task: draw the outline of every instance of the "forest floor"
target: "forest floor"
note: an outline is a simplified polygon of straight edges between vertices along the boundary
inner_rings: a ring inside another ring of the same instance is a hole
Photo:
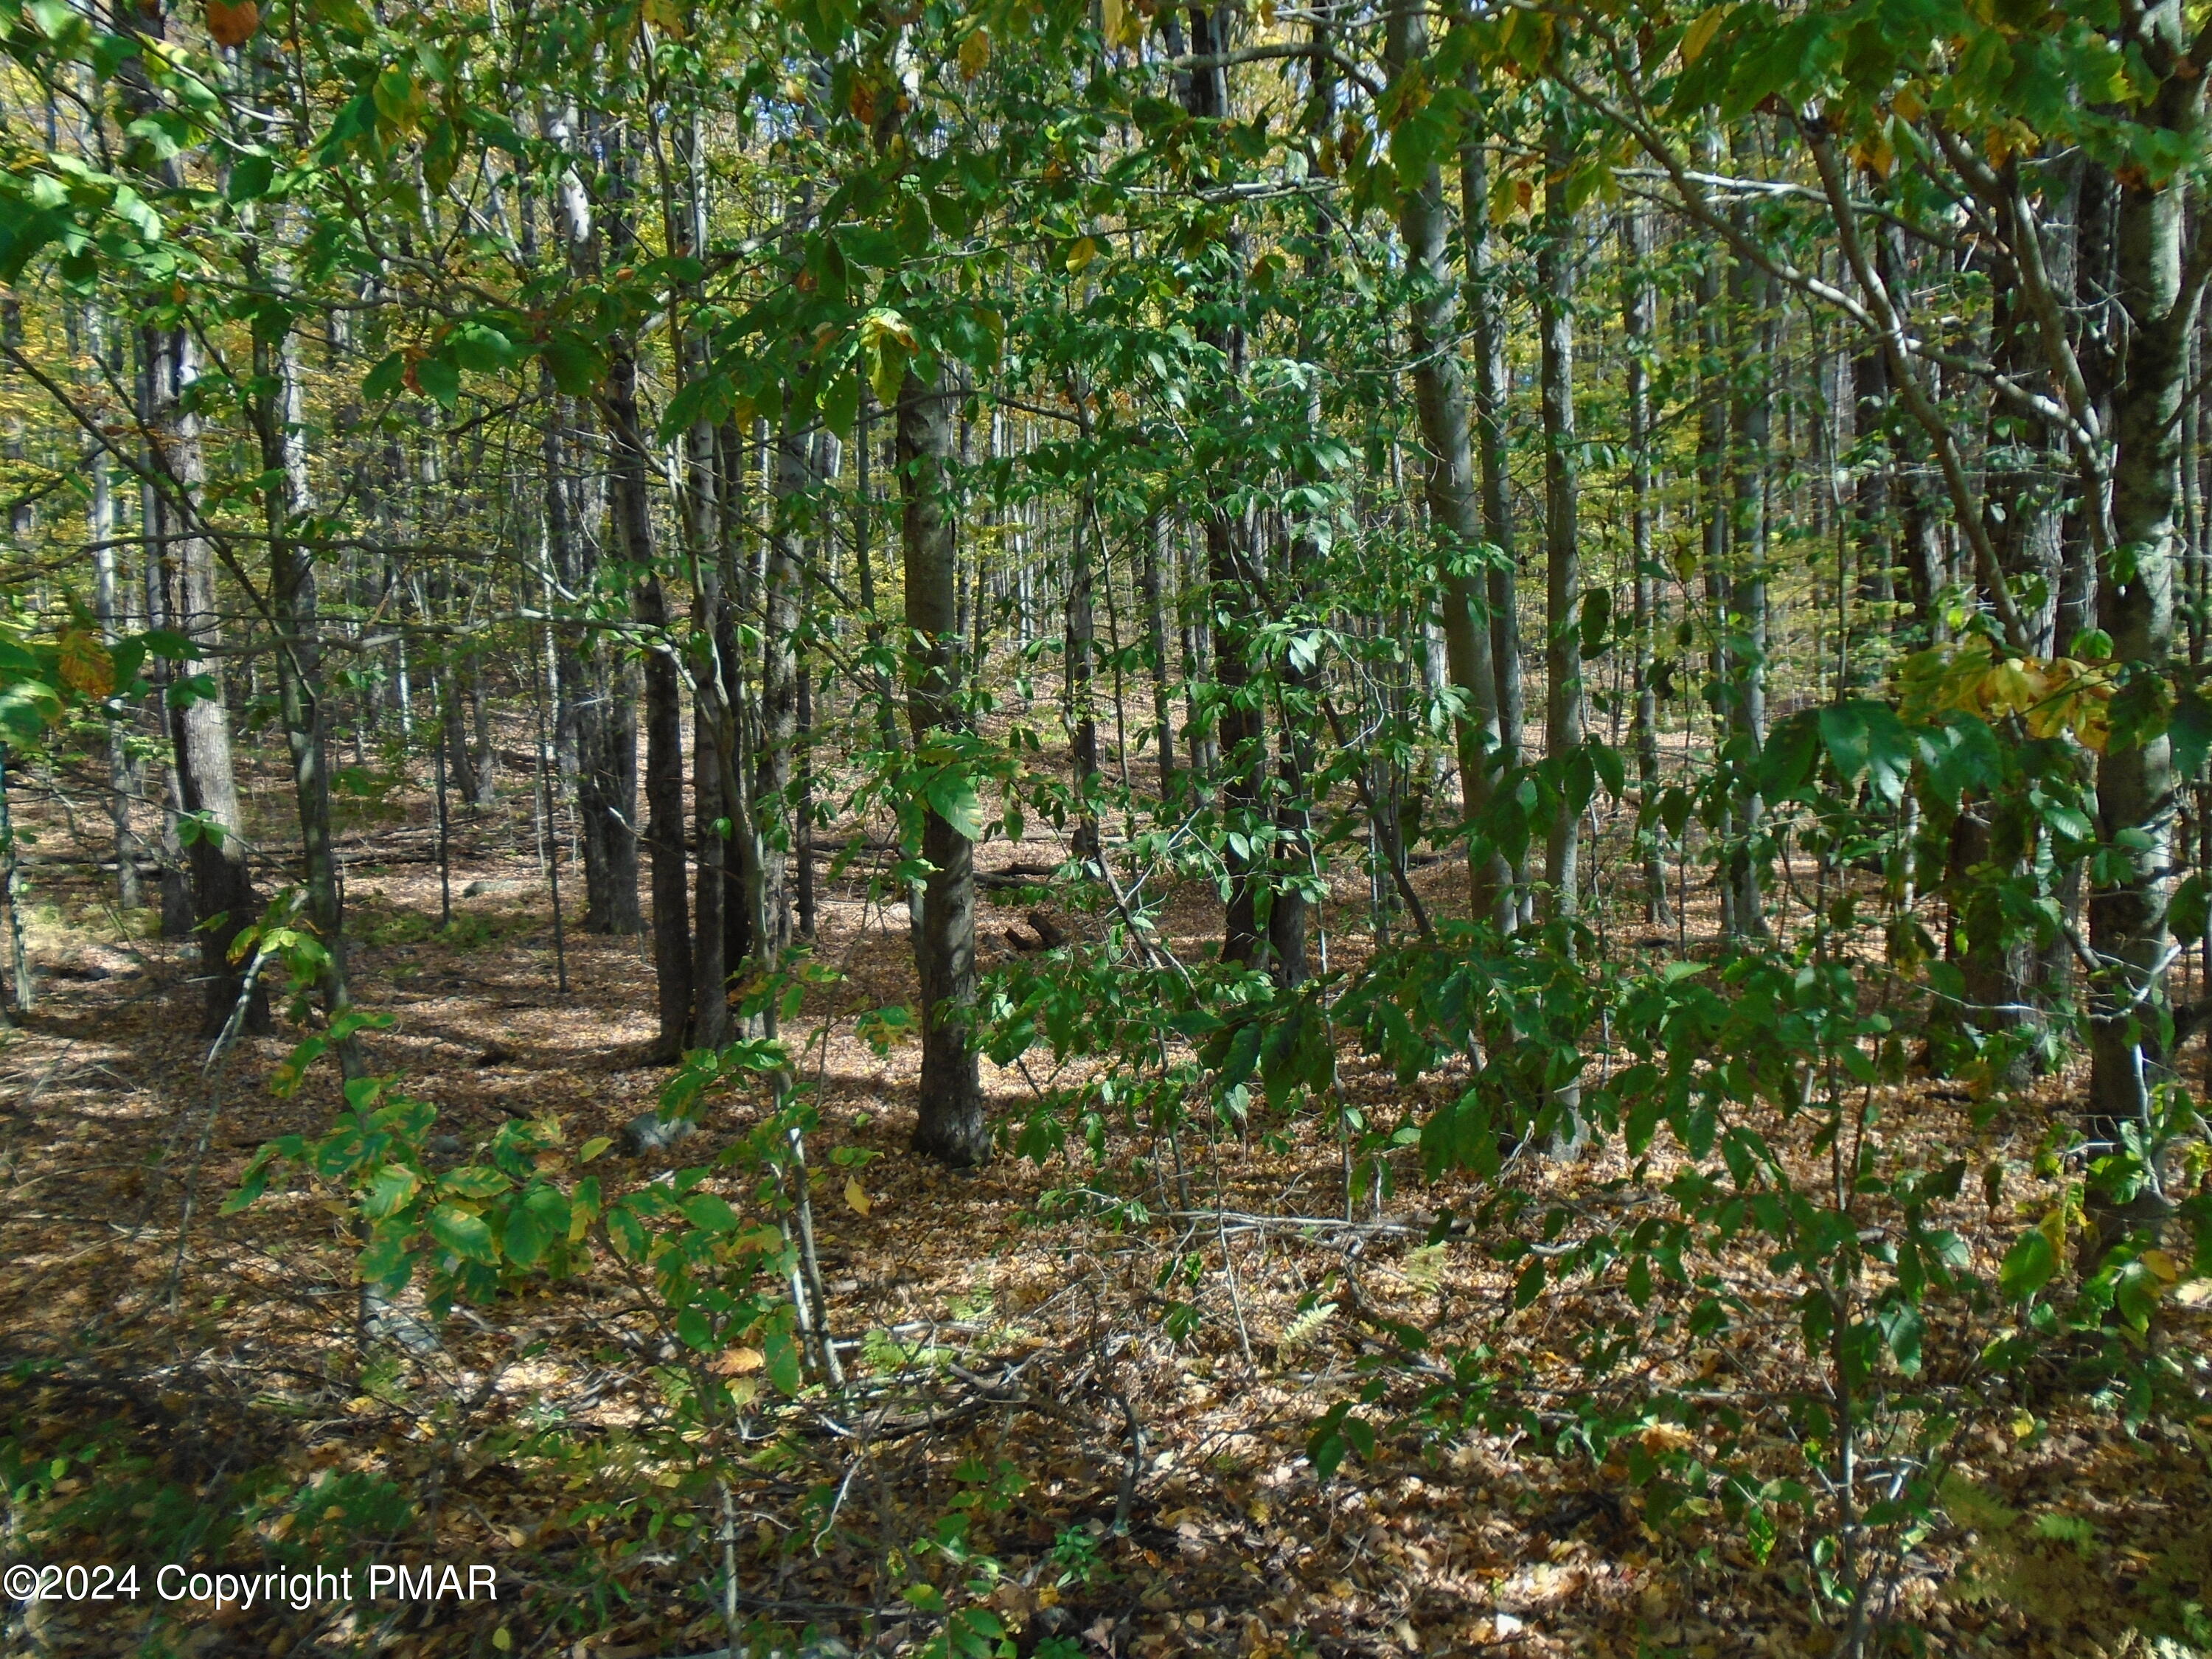
[[[720,1505],[639,1449],[655,1352],[612,1263],[455,1316],[430,1352],[358,1352],[349,1239],[304,1189],[223,1218],[216,1208],[258,1145],[328,1121],[328,1079],[280,1100],[267,1085],[300,1031],[243,1041],[210,1089],[188,952],[126,927],[53,824],[33,874],[39,1007],[0,1042],[0,1419],[15,1491],[0,1544],[7,1559],[256,1569],[287,1547],[339,1564],[400,1559],[495,1566],[499,1601],[206,1610],[143,1592],[132,1605],[8,1605],[0,1649],[19,1653],[399,1654],[646,1659],[721,1648],[726,1623],[704,1585],[732,1547],[745,1614],[816,1629],[815,1652],[891,1651],[927,1632],[895,1593],[884,1546],[909,1546],[969,1492],[975,1540],[1008,1575],[992,1599],[1027,1655],[1048,1634],[1095,1655],[1808,1655],[1834,1651],[1838,1635],[1814,1618],[1801,1540],[1758,1562],[1720,1516],[1652,1527],[1621,1470],[1510,1435],[1395,1436],[1322,1481],[1304,1455],[1312,1420],[1389,1350],[1376,1320],[1419,1324],[1439,1352],[1480,1345],[1569,1383],[1579,1344],[1617,1310],[1596,1280],[1515,1311],[1512,1269],[1472,1236],[1425,1247],[1433,1215],[1479,1204],[1471,1180],[1426,1185],[1407,1150],[1389,1195],[1347,1194],[1334,1127],[1310,1114],[1188,1152],[1190,1200],[1167,1197],[1157,1147],[1116,1129],[1103,1174],[1154,1193],[1151,1220],[1132,1227],[1046,1200],[1099,1177],[1079,1144],[1045,1167],[1006,1155],[976,1174],[951,1173],[907,1153],[916,1053],[861,1042],[853,1016],[914,995],[904,912],[870,905],[860,866],[823,894],[817,952],[848,975],[798,1023],[827,1021],[815,1161],[843,1146],[879,1154],[859,1173],[865,1212],[826,1182],[817,1202],[832,1326],[876,1392],[793,1413],[787,1450],[744,1462]],[[372,1054],[468,1142],[516,1115],[551,1115],[571,1142],[619,1133],[665,1080],[643,1060],[653,1005],[645,941],[568,935],[569,993],[559,994],[530,819],[458,820],[453,923],[443,929],[422,801],[348,855],[356,994],[394,1018]],[[1968,1423],[1960,1440],[1979,1489],[2028,1521],[1922,1539],[1903,1560],[1894,1612],[1928,1653],[2179,1654],[2142,1636],[2212,1601],[2212,1421],[2132,1438],[2098,1402],[2059,1393]],[[1959,1093],[1911,1085],[1893,1115],[2023,1172],[2075,1080],[2058,1077],[1977,1127]],[[1799,1385],[1792,1343],[1743,1329],[1716,1348],[1681,1337],[1650,1364],[1759,1395]],[[2023,1175],[1992,1211],[1977,1185],[1945,1216],[1990,1273],[2040,1190]],[[711,1156],[760,1106],[719,1107],[701,1136],[663,1156],[600,1161],[611,1191]],[[1418,1121],[1449,1081],[1412,1090],[1346,1054],[1346,1090],[1379,1123]],[[1588,1212],[1646,1200],[1602,1157],[1540,1172],[1559,1199]],[[1060,1080],[984,1066],[994,1115],[1018,1117]],[[1196,957],[1214,921],[1210,894],[1191,893],[1170,911],[1166,936]],[[648,1533],[605,1506],[659,1484],[665,1524]],[[1034,840],[984,849],[985,869],[1058,856]],[[2176,1309],[2170,1341],[2203,1342],[2203,1309]],[[1202,1315],[1180,1338],[1162,1323],[1173,1291]],[[1621,949],[1663,949],[1632,919],[1619,923]],[[999,938],[1027,905],[985,910],[986,934]],[[1458,878],[1440,866],[1418,878],[1439,902]],[[1338,906],[1348,939],[1365,900],[1355,889]],[[1203,1269],[1193,1288],[1163,1279],[1177,1262]]]

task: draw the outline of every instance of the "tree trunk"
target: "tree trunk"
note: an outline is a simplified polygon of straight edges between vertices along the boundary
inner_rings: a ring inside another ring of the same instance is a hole
[[[1238,550],[1239,525],[1226,480],[1214,480],[1202,519],[1207,562],[1206,601],[1212,627],[1212,670],[1219,696],[1215,738],[1221,767],[1221,802],[1224,826],[1231,839],[1224,857],[1230,875],[1220,959],[1245,967],[1259,966],[1265,953],[1258,913],[1259,869],[1252,850],[1263,841],[1260,808],[1265,753],[1264,720],[1253,698],[1248,649],[1255,593]],[[1196,330],[1200,341],[1224,359],[1224,396],[1233,398],[1243,381],[1245,349],[1243,330],[1217,314],[1231,296],[1215,293]],[[1179,76],[1185,110],[1194,120],[1219,122],[1229,117],[1225,68],[1217,64]],[[1219,10],[1194,4],[1188,8],[1190,54],[1205,59],[1220,52]],[[1226,234],[1233,265],[1241,265],[1241,240],[1232,227]]]
[[[1886,357],[1876,349],[1856,355],[1851,362],[1853,427],[1857,473],[1851,514],[1856,551],[1858,598],[1878,612],[1880,628],[1885,637],[1889,630],[1894,599],[1895,543],[1892,518],[1889,465],[1875,454],[1887,455],[1889,399]],[[1856,662],[1859,653],[1848,648],[1845,661]]]
[[[271,609],[281,634],[276,650],[280,702],[293,769],[296,807],[301,830],[307,912],[324,949],[319,987],[326,1014],[335,1021],[350,1007],[341,885],[332,831],[316,579],[313,554],[295,539],[302,518],[311,510],[305,441],[304,398],[295,336],[288,330],[273,337],[257,329],[254,349],[256,380],[276,393],[261,392],[252,399],[264,471],[264,526],[270,538]],[[339,1044],[341,1066],[349,1079],[366,1074],[366,1063],[354,1038]]]
[[[768,897],[768,959],[775,960],[792,941],[793,920],[788,883],[791,837],[788,812],[799,724],[797,640],[800,620],[800,589],[806,549],[799,519],[811,481],[805,434],[790,430],[781,435],[774,447],[772,519],[768,541],[763,591],[761,717],[754,799],[762,837],[763,877]]]
[[[179,678],[204,676],[210,691],[169,712],[180,817],[179,838],[185,840],[204,990],[204,1035],[219,1034],[245,988],[245,964],[231,961],[231,945],[241,928],[258,919],[234,764],[223,673],[215,550],[198,524],[196,507],[206,477],[198,416],[179,403],[198,373],[191,337],[183,329],[151,328],[144,332],[150,395],[146,426],[163,484],[151,494],[156,509],[152,545],[159,549],[166,605],[175,629],[203,653],[176,665]],[[258,1034],[270,1029],[265,991],[255,984],[244,1028]]]
[[[718,739],[723,741],[722,805],[732,827],[726,849],[723,962],[732,975],[750,959],[759,941],[759,920],[766,906],[758,817],[752,791],[751,752],[757,746],[756,720],[737,618],[751,614],[757,601],[755,577],[744,544],[744,441],[738,425],[729,421],[717,429],[716,441],[720,518],[719,539],[724,595],[723,623],[716,636],[716,656],[720,666]]]
[[[1172,559],[1166,515],[1156,513],[1146,522],[1139,558],[1138,579],[1146,632],[1147,668],[1152,683],[1154,718],[1154,739],[1163,803],[1173,799],[1177,772],[1168,665],[1168,646],[1162,577],[1163,561]]]
[[[1510,500],[1505,423],[1510,391],[1504,279],[1489,223],[1487,156],[1472,123],[1461,152],[1462,209],[1475,372],[1474,406],[1475,449],[1479,465],[1484,540],[1495,550],[1485,580],[1498,744],[1498,773],[1503,778],[1522,763],[1525,696],[1522,649],[1518,611],[1518,568]],[[1510,911],[1503,916],[1508,927],[1526,919],[1527,885],[1524,871],[1514,871]],[[1470,67],[1468,90],[1480,92],[1477,72]]]
[[[1778,343],[1771,280],[1748,261],[1739,258],[1731,270],[1731,308],[1739,336],[1752,345],[1734,364],[1732,426],[1736,441],[1732,455],[1729,632],[1741,646],[1730,691],[1729,723],[1738,766],[1747,770],[1763,746],[1765,732],[1769,458],[1774,356]],[[1764,804],[1748,782],[1739,782],[1733,793],[1734,836],[1728,852],[1727,873],[1735,929],[1747,938],[1767,937],[1758,846]]]
[[[726,506],[720,498],[715,433],[712,423],[702,420],[686,434],[689,458],[686,510],[697,576],[693,620],[694,639],[705,642],[705,661],[695,660],[694,732],[692,771],[696,854],[692,944],[693,1043],[718,1050],[731,1040],[726,988],[732,964],[726,956],[726,907],[736,896],[728,878],[734,829],[724,787],[725,773],[733,770],[735,733],[731,708],[724,696],[720,642],[732,624],[720,541],[720,517]]]
[[[104,447],[95,447],[91,456],[88,526],[94,568],[94,611],[105,641],[112,646],[125,628],[117,537],[117,513],[109,454]],[[141,849],[132,823],[132,803],[141,787],[142,770],[130,756],[124,722],[111,719],[106,732],[107,808],[118,864],[117,892],[119,907],[125,911],[137,909],[142,902],[138,862]],[[95,362],[111,374],[106,323],[97,309],[88,307],[86,318],[88,349]]]
[[[1079,816],[1073,848],[1079,858],[1096,858],[1099,854],[1099,833],[1093,801],[1099,779],[1098,736],[1093,685],[1096,649],[1096,565],[1092,539],[1097,520],[1094,498],[1087,482],[1079,491],[1071,536],[1071,556],[1065,641],[1067,718],[1071,740],[1072,780]],[[1076,413],[1079,441],[1087,447],[1093,439],[1087,386],[1076,380],[1067,387]]]
[[[1659,791],[1657,699],[1654,677],[1656,574],[1653,544],[1650,368],[1656,326],[1656,293],[1648,270],[1653,256],[1651,218],[1641,204],[1628,207],[1622,218],[1622,246],[1626,268],[1623,303],[1631,495],[1631,553],[1633,605],[1635,708],[1633,730],[1640,803],[1644,906],[1646,922],[1658,924],[1671,921],[1664,862],[1654,811]]]
[[[158,556],[162,605],[171,628],[204,652],[173,665],[172,683],[201,677],[212,692],[168,711],[179,817],[204,988],[204,1029],[210,1036],[220,1032],[245,988],[245,965],[231,962],[229,947],[256,908],[234,772],[222,653],[215,550],[200,527],[198,508],[207,475],[198,416],[184,403],[197,373],[195,339],[188,328],[149,324],[141,330],[143,368],[141,423],[148,440],[149,471],[158,482],[146,492],[150,588],[154,559]],[[118,67],[126,105],[149,116],[163,106],[135,53]],[[166,21],[159,3],[143,1],[126,15],[138,36],[157,43],[166,37]],[[258,1034],[270,1029],[266,995],[256,984],[246,1012],[244,1029]],[[159,163],[165,185],[183,185],[183,165],[173,156]]]
[[[975,994],[974,849],[969,837],[933,808],[925,805],[922,854],[931,867],[915,944],[923,1009],[922,1057],[915,1147],[955,1167],[981,1164],[991,1150],[975,1054],[967,1026]],[[902,546],[907,614],[906,672],[910,727],[916,750],[927,750],[936,732],[963,723],[957,614],[957,522],[950,392],[942,370],[930,385],[908,371],[897,408],[898,471],[903,499]]]
[[[1547,189],[1539,263],[1540,344],[1540,413],[1545,441],[1547,609],[1547,760],[1558,766],[1583,743],[1583,687],[1577,616],[1581,596],[1578,531],[1578,477],[1573,386],[1573,322],[1577,229],[1564,183],[1573,158],[1562,118],[1555,117],[1547,139]],[[1547,829],[1546,869],[1551,914],[1559,919],[1576,916],[1580,904],[1580,812],[1563,804]]]
[[[577,708],[579,765],[576,799],[587,889],[584,932],[629,936],[645,929],[638,894],[639,857],[636,829],[636,687],[633,666],[604,641],[590,641],[584,660],[587,680],[585,696]]]
[[[1705,594],[1709,641],[1707,696],[1713,711],[1716,750],[1727,744],[1735,693],[1735,655],[1729,641],[1733,599],[1729,565],[1730,508],[1728,495],[1731,421],[1727,381],[1728,357],[1720,258],[1717,251],[1709,251],[1698,270],[1697,291],[1698,439],[1698,467],[1701,541],[1698,560]],[[1717,860],[1716,882],[1722,933],[1732,938],[1738,934],[1737,886],[1728,876],[1736,825],[1731,802],[1724,799],[1715,805],[1710,824]]]
[[[1504,755],[1490,611],[1492,589],[1479,552],[1486,539],[1476,488],[1468,399],[1457,352],[1458,292],[1446,258],[1450,228],[1439,169],[1431,164],[1402,194],[1398,225],[1414,286],[1408,313],[1416,402],[1426,456],[1425,494],[1433,537],[1449,671],[1466,704],[1455,730],[1465,816],[1478,823],[1487,812]],[[1509,931],[1516,920],[1510,872],[1478,836],[1469,865],[1471,915]],[[1385,52],[1394,76],[1403,75],[1425,58],[1428,47],[1426,18],[1408,6],[1391,12]]]
[[[2115,228],[2117,299],[2125,319],[2125,366],[2115,388],[2112,543],[2099,569],[2098,618],[2118,663],[2164,666],[2174,656],[2173,600],[2180,404],[2202,282],[2183,283],[2185,191],[2179,181],[2154,186],[2140,175],[2119,183]],[[2090,1139],[2116,1144],[2125,1124],[2146,1124],[2161,1049],[2168,931],[2166,906],[2175,795],[2170,740],[2163,732],[2138,744],[2112,743],[2096,762],[2101,880],[2089,902],[2092,950],[2108,969],[2093,988]],[[2193,133],[2198,125],[2203,82],[2175,72],[2152,107],[2166,126]],[[2185,46],[2179,0],[2161,0],[2145,13],[2145,29],[2178,57]],[[2113,1217],[2101,1229],[2109,1236],[2123,1218]]]
[[[469,740],[468,715],[458,665],[448,665],[437,677],[440,707],[440,741],[455,788],[473,805],[482,787]]]
[[[657,1031],[652,1051],[657,1061],[672,1063],[685,1048],[692,1023],[694,984],[686,854],[681,684],[667,600],[657,563],[647,484],[653,464],[637,404],[638,366],[633,341],[619,335],[611,341],[605,399],[611,447],[610,512],[624,573],[632,585],[633,615],[645,634],[643,672],[647,747],[644,797],[648,815],[643,837],[649,849],[653,948],[656,980]],[[613,232],[618,248],[629,245],[628,229],[615,220]]]

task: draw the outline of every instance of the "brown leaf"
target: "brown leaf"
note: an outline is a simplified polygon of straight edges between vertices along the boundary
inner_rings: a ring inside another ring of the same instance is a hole
[[[241,46],[253,36],[259,26],[260,17],[255,0],[237,0],[234,4],[223,0],[207,0],[206,21],[210,35],[219,46],[233,49]]]
[[[104,698],[114,692],[116,681],[112,659],[97,635],[83,628],[71,627],[63,629],[58,641],[59,675],[70,689],[88,697]]]

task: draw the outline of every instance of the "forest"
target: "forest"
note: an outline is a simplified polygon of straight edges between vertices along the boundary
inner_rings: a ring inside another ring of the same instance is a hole
[[[2177,0],[0,0],[0,1652],[21,1656],[1050,1659],[2212,1655],[2212,9]]]

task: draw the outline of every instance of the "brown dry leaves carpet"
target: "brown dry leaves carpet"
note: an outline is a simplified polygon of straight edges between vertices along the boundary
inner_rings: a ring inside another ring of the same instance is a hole
[[[228,1219],[216,1207],[264,1138],[318,1129],[331,1107],[327,1083],[278,1101],[265,1085],[298,1031],[243,1042],[210,1097],[187,954],[125,928],[54,823],[32,876],[40,1003],[0,1051],[0,1407],[15,1468],[44,1470],[46,1486],[15,1494],[0,1548],[11,1561],[125,1561],[150,1535],[198,1566],[257,1569],[284,1537],[327,1559],[494,1564],[501,1598],[397,1608],[165,1609],[167,1650],[210,1654],[553,1655],[628,1659],[720,1648],[727,1625],[705,1588],[729,1532],[743,1617],[817,1632],[817,1653],[919,1642],[885,1568],[964,1492],[983,1492],[974,1529],[1008,1575],[993,1599],[1026,1655],[1050,1634],[1089,1654],[1815,1655],[1836,1647],[1804,1590],[1802,1538],[1757,1565],[1719,1517],[1656,1529],[1620,1473],[1517,1437],[1402,1436],[1322,1483],[1303,1454],[1313,1417],[1359,1385],[1378,1316],[1419,1324],[1447,1346],[1487,1343],[1525,1375],[1570,1382],[1577,1335],[1619,1310],[1616,1291],[1575,1285],[1515,1313],[1511,1272],[1472,1238],[1418,1255],[1428,1212],[1480,1201],[1463,1182],[1429,1189],[1406,1162],[1380,1225],[1341,1224],[1344,1172],[1333,1129],[1314,1118],[1189,1153],[1199,1216],[1160,1214],[1133,1231],[1039,1212],[1040,1194],[1095,1178],[1087,1159],[951,1174],[907,1155],[915,1054],[879,1056],[854,1036],[853,1014],[912,996],[903,914],[870,907],[860,867],[824,895],[818,953],[850,975],[806,1020],[830,1019],[816,1153],[866,1147],[863,1214],[830,1178],[818,1200],[834,1327],[867,1389],[754,1422],[759,1437],[723,1504],[640,1452],[656,1354],[611,1264],[454,1317],[434,1352],[358,1354],[347,1237],[331,1206],[300,1186]],[[555,992],[548,909],[526,821],[463,824],[453,872],[457,926],[441,935],[419,802],[413,823],[356,839],[348,854],[357,994],[396,1018],[373,1053],[470,1142],[514,1115],[552,1116],[572,1142],[609,1133],[651,1103],[665,1073],[642,1066],[652,992],[641,940],[569,937],[571,994]],[[2150,1654],[2137,1614],[2206,1597],[2212,1501],[2204,1431],[2132,1440],[2093,1404],[2057,1391],[2021,1423],[1971,1424],[1966,1453],[1980,1489],[2018,1516],[2001,1537],[1942,1530],[1909,1555],[1895,1606],[1900,1630],[1927,1653]],[[156,1652],[145,1595],[134,1608],[9,1605],[6,1642],[27,1654]],[[1758,1395],[1794,1385],[1790,1342],[1753,1330],[1653,1362]],[[1895,1108],[2024,1168],[2064,1081],[1977,1133],[1952,1100],[1901,1097]],[[1989,1271],[2035,1193],[2014,1191],[1992,1216],[1976,1194],[1951,1217]],[[1191,1261],[1201,1323],[1180,1340],[1163,1328],[1162,1267]],[[1351,1093],[1385,1125],[1425,1109],[1347,1056]],[[1060,1083],[1032,1068],[986,1075],[996,1109],[1013,1114]],[[702,1164],[758,1103],[727,1109],[679,1158]],[[1622,1170],[1598,1162],[1549,1176],[1577,1204]],[[1175,913],[1170,933],[1198,952],[1211,918],[1205,894]],[[1115,1130],[1109,1159],[1126,1189],[1152,1145]],[[605,1162],[611,1188],[652,1178],[669,1158]],[[662,1487],[659,1529],[611,1504]],[[2169,1340],[2202,1340],[2195,1310],[2178,1310]],[[1301,1320],[1310,1293],[1338,1311]]]

